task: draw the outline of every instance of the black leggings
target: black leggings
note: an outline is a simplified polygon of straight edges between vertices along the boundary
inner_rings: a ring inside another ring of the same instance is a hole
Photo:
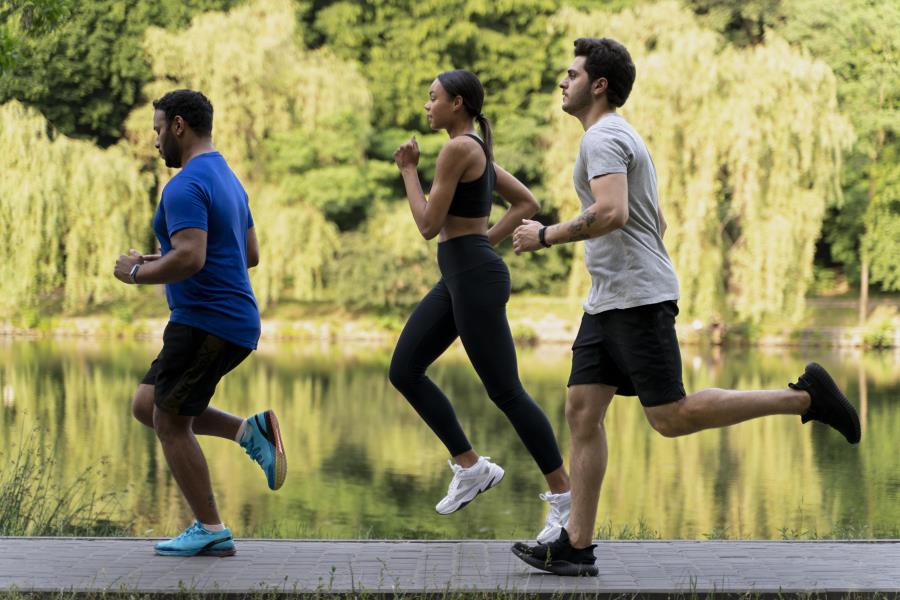
[[[404,396],[445,445],[453,457],[472,449],[458,421],[450,401],[425,374],[427,368],[459,337],[468,356],[492,400],[505,414],[543,473],[547,474],[562,466],[562,458],[551,426],[545,414],[524,389],[518,377],[516,352],[504,309],[510,294],[510,272],[484,235],[465,235],[438,244],[438,261],[443,277],[422,300],[407,321],[396,346],[390,367],[390,381]]]

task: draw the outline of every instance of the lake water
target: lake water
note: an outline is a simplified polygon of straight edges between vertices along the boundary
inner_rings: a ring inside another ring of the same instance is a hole
[[[430,375],[448,393],[476,450],[503,465],[507,474],[504,482],[453,516],[437,516],[432,507],[445,493],[451,474],[443,447],[386,379],[391,348],[360,345],[266,344],[220,383],[214,406],[244,416],[272,407],[279,417],[288,455],[288,479],[280,492],[269,492],[260,469],[232,441],[202,438],[222,516],[238,536],[409,538],[529,538],[541,528],[546,506],[537,497],[545,488],[540,473],[500,411],[492,405],[457,345],[434,365]],[[900,353],[838,353],[823,349],[762,351],[750,349],[683,349],[685,384],[689,391],[706,387],[771,388],[795,380],[809,358],[825,364],[861,412],[863,437],[859,446],[849,446],[838,433],[818,424],[802,426],[798,417],[775,417],[676,439],[664,439],[649,427],[636,398],[616,398],[608,415],[609,466],[601,497],[599,523],[619,535],[623,528],[651,530],[664,538],[780,538],[784,535],[898,536],[900,524]],[[130,523],[135,535],[165,535],[177,532],[192,519],[173,481],[154,435],[130,416],[130,396],[160,347],[158,341],[0,339],[0,426],[6,465],[24,434],[39,426],[56,459],[52,466],[61,482],[73,481],[85,468],[103,464],[104,478],[96,484],[118,494],[113,518]],[[570,355],[567,348],[551,346],[520,351],[520,369],[525,387],[546,410],[567,458],[569,439],[563,412]]]

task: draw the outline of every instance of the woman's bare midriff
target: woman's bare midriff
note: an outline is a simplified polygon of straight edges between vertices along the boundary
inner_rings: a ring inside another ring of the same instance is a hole
[[[460,236],[476,234],[487,235],[488,227],[488,217],[469,218],[447,215],[444,225],[439,236],[440,243]]]

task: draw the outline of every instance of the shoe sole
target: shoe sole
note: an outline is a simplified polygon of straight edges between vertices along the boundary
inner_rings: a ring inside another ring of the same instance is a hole
[[[577,563],[573,563],[566,561],[551,561],[549,564],[535,557],[521,551],[514,546],[511,550],[513,554],[528,565],[540,570],[553,574],[563,576],[597,576],[599,572],[598,566]]]
[[[817,383],[821,385],[828,394],[837,401],[837,404],[849,418],[853,426],[853,433],[850,437],[842,431],[838,430],[847,440],[850,444],[858,444],[861,438],[861,427],[857,411],[841,391],[828,372],[820,365],[814,362],[807,365],[806,371],[816,379]]]
[[[233,546],[232,548],[225,550],[205,550],[196,555],[198,556],[226,557],[236,555],[236,550]]]
[[[197,551],[167,550],[154,549],[156,555],[162,556],[185,557],[201,556],[222,557],[232,556],[236,554],[236,549],[233,544],[229,549],[215,549],[216,545],[223,543],[222,541],[217,541],[206,547],[202,548]]]
[[[461,503],[455,508],[447,512],[441,512],[436,509],[436,513],[443,515],[449,515],[459,511],[470,503],[482,493],[487,491],[492,488],[497,486],[503,479],[506,473],[501,469],[500,475],[491,479],[487,486],[483,489],[479,489],[472,498]]]
[[[268,486],[273,490],[277,490],[281,488],[286,478],[286,457],[277,419],[273,410],[267,410],[265,415],[267,427],[267,439],[275,446],[275,478],[274,485]]]
[[[204,550],[194,553],[183,551],[165,551],[155,550],[155,554],[159,556],[184,557],[204,556],[219,557],[226,557],[236,555],[236,549],[233,548],[229,550]]]

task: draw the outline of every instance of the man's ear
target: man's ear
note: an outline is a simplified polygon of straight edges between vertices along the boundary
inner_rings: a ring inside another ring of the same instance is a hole
[[[604,77],[600,77],[592,82],[592,94],[596,97],[598,97],[607,91],[608,87],[608,80]]]
[[[176,115],[173,119],[172,123],[170,127],[172,132],[176,135],[181,135],[184,133],[186,126],[184,119],[180,115]]]

